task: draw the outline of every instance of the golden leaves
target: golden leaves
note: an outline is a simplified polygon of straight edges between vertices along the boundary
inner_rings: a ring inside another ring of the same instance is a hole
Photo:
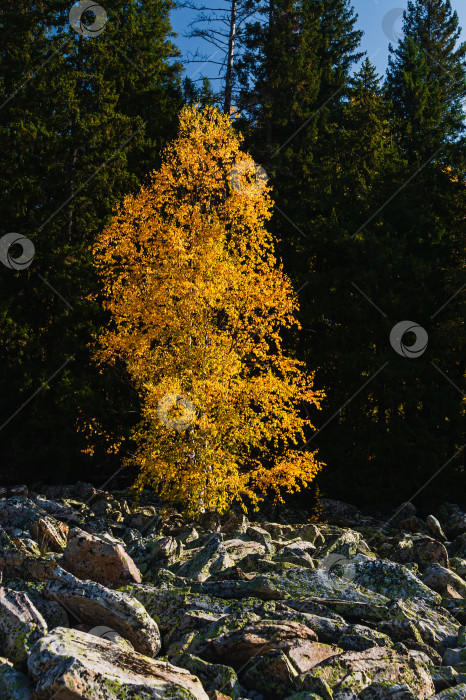
[[[201,505],[224,512],[234,499],[250,498],[255,505],[260,499],[258,492],[274,491],[278,499],[284,491],[296,490],[310,481],[321,467],[312,453],[295,449],[312,423],[301,415],[300,406],[304,401],[317,407],[323,394],[312,390],[312,376],[306,375],[302,365],[282,352],[281,330],[297,323],[294,315],[297,305],[291,284],[274,257],[272,237],[264,226],[271,214],[272,204],[267,186],[250,196],[231,186],[230,175],[233,164],[252,161],[242,150],[229,118],[210,106],[202,110],[187,106],[180,115],[179,138],[166,149],[163,166],[152,175],[151,185],[126,199],[95,245],[95,258],[112,324],[100,337],[94,354],[98,362],[124,361],[141,398],[142,420],[133,436],[139,447],[135,458],[140,470],[134,487],[152,486],[164,497],[179,504],[193,517]],[[160,421],[160,403],[167,396],[181,396],[197,410],[183,430],[169,429],[175,419]]]

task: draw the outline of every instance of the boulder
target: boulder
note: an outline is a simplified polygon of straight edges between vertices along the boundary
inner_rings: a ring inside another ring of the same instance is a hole
[[[201,582],[206,581],[212,574],[220,572],[234,565],[234,561],[227,551],[223,541],[223,535],[220,533],[215,533],[209,540],[209,542],[187,561],[180,566],[177,571],[178,575]]]
[[[380,647],[376,647],[360,652],[347,652],[326,660],[315,667],[301,677],[302,689],[319,692],[318,688],[342,691],[347,689],[359,694],[372,683],[399,684],[406,684],[417,700],[423,700],[434,694],[435,690],[427,665],[410,654],[403,656],[392,650]],[[326,690],[328,698],[330,692]]]
[[[381,622],[377,625],[378,629],[387,633],[395,640],[415,639],[422,641],[441,653],[446,648],[455,646],[460,626],[456,620],[448,611],[441,608],[434,608],[422,598],[401,598],[392,602],[389,608],[389,619]]]
[[[90,698],[97,700],[121,700],[125,698],[143,697],[147,700],[169,697],[175,700],[209,700],[198,678],[184,669],[174,666],[167,662],[155,660],[133,651],[125,651],[112,642],[77,630],[57,628],[36,643],[28,660],[28,671],[36,683],[36,697],[51,697],[56,694],[86,700]]]
[[[8,532],[16,529],[27,530],[31,524],[37,521],[39,517],[46,517],[46,512],[29,498],[20,496],[0,500],[0,525]]]
[[[450,559],[450,565],[448,568],[460,577],[466,581],[466,559],[458,557],[454,557]]]
[[[445,652],[443,656],[443,664],[446,666],[454,666],[458,665],[462,663],[466,663],[466,648],[448,648]]]
[[[40,557],[20,551],[17,549],[5,549],[0,551],[0,578],[2,577],[5,582],[18,578],[27,581],[44,581],[48,580],[57,566],[57,555]]]
[[[199,587],[193,585],[192,590],[212,596],[229,599],[234,598],[238,599],[248,597],[254,597],[263,600],[284,600],[290,596],[286,591],[286,586],[280,581],[269,575],[249,575],[248,580],[234,581],[225,581],[221,580],[212,582],[208,581],[199,584]]]
[[[44,516],[29,525],[29,529],[32,536],[38,544],[42,553],[50,551],[61,553],[65,548],[67,543],[67,536],[69,529],[68,525],[60,522],[49,516]]]
[[[396,527],[400,525],[404,520],[411,518],[416,515],[417,510],[413,503],[409,502],[404,502],[401,506],[396,509],[394,513],[387,522],[392,527]]]
[[[28,497],[28,487],[25,485],[18,485],[11,487],[4,487],[0,488],[0,499],[4,499],[9,498],[15,496],[19,496]]]
[[[443,526],[445,532],[449,539],[452,539],[466,532],[466,515],[457,504],[445,503],[439,508],[438,515],[439,519]]]
[[[441,594],[442,597],[449,598],[466,598],[466,581],[452,571],[438,564],[432,564],[425,572],[423,576],[423,582],[433,590]]]
[[[464,700],[466,697],[466,684],[461,684],[456,687],[444,690],[432,697],[431,700]]]
[[[217,691],[225,693],[227,697],[236,700],[241,698],[243,694],[243,689],[240,684],[236,672],[229,666],[209,663],[194,655],[190,654],[183,654],[173,658],[171,663],[186,669],[199,678],[203,686],[206,691]]]
[[[298,674],[285,653],[281,650],[275,649],[267,652],[247,662],[240,674],[241,682],[248,688],[254,691],[258,691],[268,700],[280,700],[287,697],[294,688]]]
[[[418,700],[406,683],[397,683],[393,684],[389,683],[372,683],[360,693],[359,698],[361,700]]]
[[[326,538],[324,547],[319,550],[319,558],[321,559],[332,554],[339,554],[344,557],[351,558],[357,553],[358,545],[361,539],[361,535],[357,532],[348,529],[341,534],[332,535]]]
[[[35,504],[44,512],[55,519],[61,521],[69,526],[73,524],[78,524],[82,518],[79,512],[70,505],[57,501],[49,500],[43,496],[35,495],[32,499]]]
[[[34,606],[43,617],[49,630],[59,626],[68,627],[70,626],[68,614],[64,607],[56,601],[47,599],[44,594],[45,582],[31,582],[18,579],[8,581],[10,589],[20,591],[26,594]]]
[[[438,540],[442,542],[446,542],[447,538],[442,528],[440,523],[437,518],[433,515],[429,515],[426,519],[426,523],[429,529],[432,533],[434,537]]]
[[[0,657],[0,698],[7,700],[32,700],[33,696],[30,681],[25,675],[14,669],[13,664],[4,658]]]
[[[261,523],[262,528],[268,532],[274,540],[281,540],[285,541],[290,539],[294,537],[297,530],[295,526],[287,524],[277,523],[271,522]],[[308,538],[302,538],[304,539],[308,539],[308,541],[312,541]]]
[[[262,655],[271,649],[280,649],[286,651],[298,647],[302,650],[296,654],[312,654],[312,648],[310,644],[317,641],[317,635],[309,628],[299,623],[273,620],[261,621],[259,620],[238,630],[228,631],[213,638],[208,638],[202,648],[198,650],[198,655],[205,660],[216,663],[227,663],[234,668],[238,668],[258,653]]]
[[[321,511],[321,517],[324,521],[329,520],[333,523],[337,523],[347,524],[356,522],[361,518],[362,514],[358,508],[350,504],[337,500],[325,498],[320,499]]]
[[[155,656],[159,653],[161,646],[160,632],[157,625],[141,603],[127,594],[109,589],[100,584],[90,581],[81,581],[68,572],[58,568],[44,589],[44,594],[50,599],[58,601],[68,611],[77,617],[80,622],[93,626],[105,625],[118,632],[121,636],[129,641],[137,651],[149,656]]]
[[[235,563],[241,562],[246,556],[257,554],[264,558],[266,551],[265,546],[256,541],[245,540],[236,538],[224,542],[225,549]]]
[[[432,603],[441,603],[441,597],[428,586],[426,580],[422,581],[410,571],[407,567],[397,563],[382,559],[376,560],[358,561],[355,565],[354,583],[392,599],[412,597],[423,598]]]
[[[41,637],[47,633],[47,625],[44,619],[25,593],[16,591],[1,587],[0,592],[0,653],[6,657],[15,664],[20,664],[26,660],[31,646]]]
[[[240,533],[246,533],[246,531],[249,526],[249,521],[243,513],[229,513],[224,522],[221,526],[221,531],[223,534]]]
[[[272,542],[271,536],[269,532],[263,528],[258,526],[249,526],[246,531],[246,533],[250,539],[260,543],[264,546],[267,553],[272,554],[275,552],[275,548]]]
[[[83,579],[89,579],[107,586],[120,586],[130,581],[141,582],[141,576],[134,562],[121,545],[111,541],[108,537],[90,534],[78,528],[69,531],[68,543],[63,554],[62,567],[77,577]]]
[[[256,596],[260,587],[270,590],[270,598],[280,599],[284,600],[293,597],[305,599],[312,598],[325,598],[346,601],[385,605],[387,601],[386,597],[361,586],[351,580],[334,575],[323,569],[307,569],[287,564],[275,573],[267,574],[253,577],[249,582],[228,582],[232,584],[237,584],[237,589],[243,589],[246,595],[249,587],[251,596]],[[207,593],[208,582],[202,586]],[[434,595],[429,589],[425,587],[430,595]],[[224,596],[220,589],[218,595]]]

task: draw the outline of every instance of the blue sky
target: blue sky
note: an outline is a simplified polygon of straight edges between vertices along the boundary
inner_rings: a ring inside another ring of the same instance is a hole
[[[406,8],[407,0],[353,0],[353,5],[358,16],[358,28],[364,31],[362,42],[362,50],[366,52],[376,66],[380,74],[384,73],[387,66],[389,35],[393,38],[400,34],[402,25],[401,10]],[[194,17],[193,13],[187,10],[175,10],[172,15],[173,30],[180,35],[175,41],[185,57],[188,50],[194,53],[198,47],[205,53],[210,54],[213,49],[207,44],[201,45],[198,39],[190,40],[183,38],[183,33],[187,31],[190,20]],[[204,74],[210,77],[217,75],[216,69],[210,65],[205,66],[199,71],[200,64],[191,64],[186,67],[186,75],[196,78]],[[452,0],[452,8],[458,12],[460,24],[463,28],[462,37],[466,41],[466,0]],[[214,0],[204,0],[206,5],[218,6],[218,2]]]

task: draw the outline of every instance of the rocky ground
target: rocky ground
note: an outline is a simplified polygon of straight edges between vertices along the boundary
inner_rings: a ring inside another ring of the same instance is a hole
[[[103,492],[81,482],[71,487],[44,487],[39,495],[21,487],[0,491],[0,699],[21,700],[46,698],[104,700],[194,699],[307,700],[401,700],[466,698],[466,515],[458,505],[446,504],[423,521],[410,503],[390,519],[369,517],[348,504],[324,499],[322,522],[312,523],[307,513],[282,509],[251,523],[241,514],[231,513],[219,519],[205,513],[199,523],[186,522],[175,510],[164,508],[146,492],[138,505],[132,491]]]

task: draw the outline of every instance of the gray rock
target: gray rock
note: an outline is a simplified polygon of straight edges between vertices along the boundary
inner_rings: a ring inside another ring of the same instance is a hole
[[[443,542],[447,542],[447,538],[442,528],[440,523],[437,518],[433,515],[428,515],[426,519],[426,523],[428,527],[436,539],[437,539]]]
[[[301,691],[303,692],[294,693],[288,696],[285,700],[322,700],[322,696],[316,694],[312,692],[306,691]],[[353,700],[353,699],[357,700],[357,696],[353,694],[353,697],[347,696],[347,698],[343,698],[340,700]]]
[[[44,592],[45,582],[30,582],[17,579],[9,581],[9,586],[12,590],[19,591],[26,593],[28,597],[44,619],[49,630],[57,626],[70,627],[68,614],[64,607],[54,600],[50,600],[44,596]]]
[[[441,653],[446,648],[455,646],[459,628],[459,624],[452,615],[443,609],[433,608],[426,600],[419,598],[401,598],[392,602],[389,609],[389,619],[381,622],[377,625],[378,629],[387,633],[393,638],[401,641],[408,638],[417,639],[429,645]]]
[[[287,524],[271,522],[266,522],[261,524],[263,529],[270,533],[272,539],[285,541],[294,538],[296,533],[300,531],[297,526]],[[310,537],[305,537],[302,539],[307,539],[308,541],[312,541]],[[312,527],[317,530],[316,526]],[[314,540],[315,538],[315,531],[314,533]]]
[[[7,700],[32,700],[32,690],[29,679],[25,675],[14,669],[12,663],[6,659],[0,657],[0,698]]]
[[[26,593],[16,591],[1,587],[0,592],[0,653],[6,657],[15,664],[20,664],[26,660],[30,649],[35,642],[47,632],[47,624],[42,616],[29,599]]]
[[[343,534],[330,536],[326,538],[324,547],[319,550],[319,560],[331,554],[340,554],[346,557],[350,558],[356,555],[361,537],[360,533],[350,530],[346,530]]]
[[[395,527],[403,521],[416,515],[417,510],[413,503],[408,501],[403,503],[400,507],[398,507],[388,521],[391,527]]]
[[[257,688],[267,698],[273,698],[277,700],[281,700],[287,696],[293,691],[298,674],[286,654],[282,650],[270,650],[248,661],[240,674],[241,681],[247,688],[256,690]]]
[[[424,582],[417,577],[406,567],[400,564],[386,560],[373,560],[375,561],[356,562],[355,569],[354,582],[368,589],[392,599],[413,597],[422,598],[432,603],[441,603],[441,597],[430,588],[424,578]]]
[[[27,531],[30,525],[39,519],[39,517],[43,517],[47,515],[43,509],[31,500],[25,497],[17,496],[4,500],[0,500],[0,525],[8,532],[18,528]]]
[[[316,694],[312,692],[306,691],[301,691],[303,692],[294,693],[288,696],[285,700],[322,700],[322,696]],[[357,696],[353,694],[352,697],[348,696],[339,700],[357,700]]]
[[[443,664],[446,666],[455,666],[462,663],[466,663],[466,648],[448,648],[445,652],[443,656]]]
[[[433,590],[441,594],[441,596],[448,598],[466,598],[466,581],[452,571],[437,564],[432,564],[425,572],[423,576],[423,582]]]
[[[431,700],[464,700],[466,697],[466,684],[461,684],[454,688],[444,690],[432,697]]]
[[[181,565],[177,570],[177,574],[186,578],[191,578],[196,581],[202,582],[208,579],[213,573],[217,573],[229,567],[234,565],[234,561],[228,553],[223,542],[223,535],[220,533],[215,533],[207,544],[186,562]]]
[[[237,563],[241,562],[244,558],[250,555],[258,555],[263,558],[266,556],[266,549],[264,545],[256,541],[245,540],[237,538],[236,539],[228,540],[224,542],[225,549],[234,562]]]
[[[312,597],[325,598],[339,600],[383,605],[387,603],[387,598],[383,595],[363,587],[351,579],[340,577],[329,573],[323,569],[304,569],[297,567],[292,567],[280,573],[264,576],[275,588],[285,594],[285,598],[292,597],[307,598]]]
[[[130,642],[136,650],[149,656],[156,656],[160,650],[161,646],[160,633],[157,625],[140,602],[124,593],[112,590],[92,581],[81,581],[68,572],[58,568],[44,589],[44,594],[50,599],[57,601],[82,622],[93,626],[105,625],[113,629]]]
[[[233,669],[226,665],[214,664],[209,663],[194,655],[190,654],[182,654],[172,659],[172,663],[190,671],[193,675],[198,677],[206,691],[212,691],[217,690],[229,696],[233,700],[237,700],[242,697],[244,690],[240,684],[237,675]]]
[[[36,643],[28,660],[28,671],[36,683],[36,697],[52,697],[59,689],[64,696],[80,698],[104,698],[108,700],[123,700],[129,697],[143,697],[148,700],[159,700],[165,696],[178,700],[210,700],[199,680],[184,669],[172,665],[167,662],[155,660],[137,653],[123,650],[113,642],[75,630],[57,628]]]
[[[449,538],[453,538],[466,532],[466,514],[456,504],[444,503],[440,508],[438,512],[439,519],[443,524],[443,528]]]
[[[452,666],[435,666],[431,668],[431,675],[436,692],[450,688],[457,684],[458,673]]]
[[[459,557],[454,557],[450,559],[450,564],[449,568],[456,574],[461,578],[466,579],[466,559]]]
[[[307,689],[322,693],[319,689],[319,681],[331,689],[337,687],[339,691],[348,689],[359,694],[372,683],[393,684],[407,684],[417,699],[423,700],[431,696],[435,692],[433,684],[427,665],[409,655],[401,656],[392,650],[380,647],[375,647],[362,652],[348,652],[326,660],[301,677],[303,689]],[[328,698],[330,693],[326,690]]]
[[[373,683],[362,691],[359,696],[360,700],[416,700],[416,697],[407,684],[393,684]]]
[[[275,553],[275,548],[272,542],[271,535],[265,529],[258,526],[249,526],[246,531],[246,534],[253,540],[258,542],[264,546],[266,551],[271,554]]]
[[[309,628],[299,623],[273,620],[262,621],[258,620],[239,629],[235,629],[211,638],[207,638],[206,642],[197,654],[202,658],[213,663],[223,663],[227,662],[234,668],[238,668],[258,653],[262,655],[272,649],[279,649],[287,652],[292,648],[303,647],[311,653],[313,649],[312,643],[317,642],[317,635]]]
[[[249,521],[243,513],[239,514],[235,513],[231,513],[226,519],[224,523],[221,527],[221,532],[225,534],[240,533],[246,533],[246,531],[249,526]]]
[[[325,520],[329,520],[336,523],[343,521],[345,523],[348,521],[353,522],[359,520],[362,515],[358,508],[350,504],[337,500],[325,498],[320,499],[321,509],[321,517]]]

